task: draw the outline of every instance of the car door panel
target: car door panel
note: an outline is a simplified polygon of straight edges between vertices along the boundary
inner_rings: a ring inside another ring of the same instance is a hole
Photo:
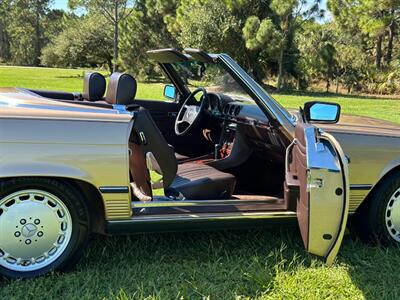
[[[298,186],[296,206],[297,217],[303,241],[307,251],[318,256],[324,257],[327,263],[331,264],[336,256],[342,240],[346,224],[349,201],[348,171],[347,162],[340,146],[331,135],[321,132],[311,125],[300,122],[296,125],[295,139],[287,154],[287,164],[286,185]]]
[[[175,119],[180,107],[178,103],[174,102],[158,100],[145,100],[135,99],[135,104],[136,104],[149,110],[151,115],[155,122],[158,127],[166,139],[169,143],[174,144],[175,138],[174,129],[174,125]]]

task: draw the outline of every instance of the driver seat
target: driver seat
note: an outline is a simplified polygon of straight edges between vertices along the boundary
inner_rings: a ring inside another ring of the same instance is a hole
[[[168,144],[156,125],[148,110],[140,107],[135,113],[135,119],[133,128],[135,136],[140,137],[140,146],[143,151],[144,155],[151,152],[156,160],[162,173],[165,195],[176,199],[205,200],[230,199],[232,195],[236,184],[236,180],[235,176],[220,171],[210,166],[191,162],[178,164],[173,150]]]

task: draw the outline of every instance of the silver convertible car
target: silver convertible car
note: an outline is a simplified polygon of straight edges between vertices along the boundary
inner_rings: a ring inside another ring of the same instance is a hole
[[[286,111],[227,54],[211,54],[191,48],[181,52],[174,49],[163,49],[147,52],[165,74],[166,85],[161,93],[166,101],[136,99],[136,90],[141,87],[130,74],[112,73],[106,90],[106,79],[97,72],[85,74],[83,93],[10,88],[0,88],[0,275],[13,278],[25,278],[39,276],[54,270],[64,271],[72,268],[80,258],[91,233],[111,235],[161,231],[198,230],[261,226],[274,222],[280,224],[297,219],[305,249],[331,264],[338,253],[349,217],[354,228],[364,240],[377,241],[383,245],[400,244],[400,127],[393,123],[369,118],[340,115],[340,105],[333,103],[315,101],[306,103],[299,111]]]

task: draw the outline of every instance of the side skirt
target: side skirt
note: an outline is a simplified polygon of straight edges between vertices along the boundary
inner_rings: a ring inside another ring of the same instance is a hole
[[[134,216],[129,220],[124,220],[108,221],[106,224],[106,233],[114,235],[122,235],[152,232],[165,232],[213,230],[247,228],[262,226],[267,226],[279,223],[280,224],[287,221],[288,225],[296,224],[297,221],[295,212],[283,211],[277,211],[273,212],[266,212],[262,213],[258,212],[250,213],[219,213],[211,214],[169,215]]]

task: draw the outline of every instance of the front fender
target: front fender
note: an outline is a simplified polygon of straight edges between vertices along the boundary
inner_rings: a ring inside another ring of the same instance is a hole
[[[93,181],[93,177],[86,172],[81,169],[61,164],[55,164],[40,162],[31,162],[27,163],[4,163],[0,165],[0,178],[19,177],[61,177],[73,179],[78,179],[89,183],[94,185]]]
[[[396,158],[388,163],[383,169],[380,175],[381,175],[380,178],[382,178],[395,169],[400,167],[400,156]]]

